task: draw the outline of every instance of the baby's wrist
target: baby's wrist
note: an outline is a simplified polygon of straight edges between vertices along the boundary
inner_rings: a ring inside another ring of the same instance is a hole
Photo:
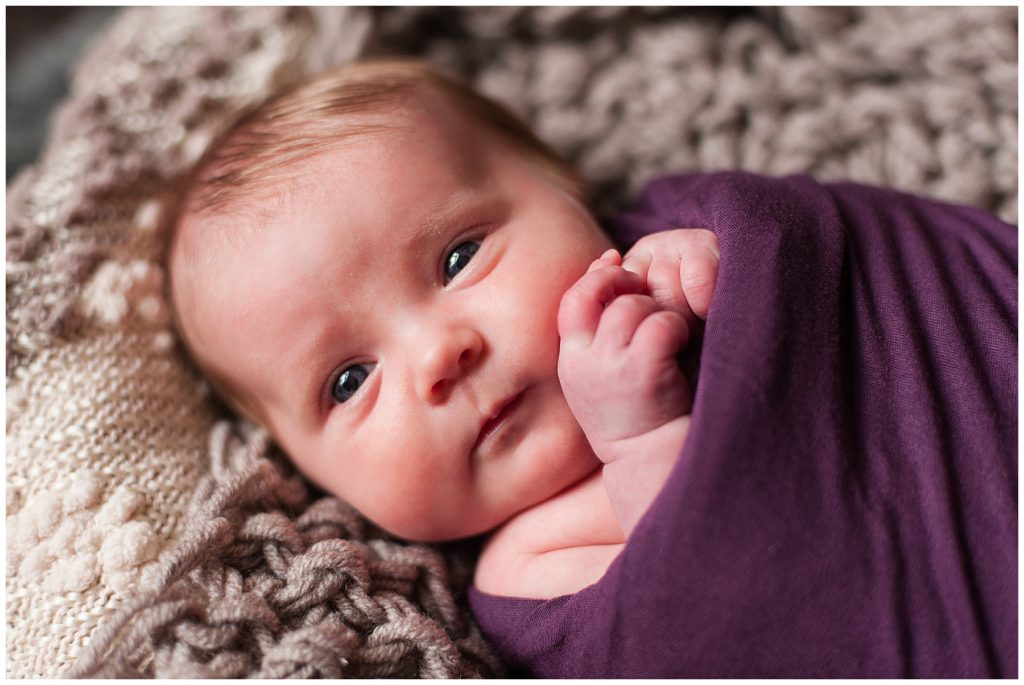
[[[628,437],[594,442],[592,446],[596,455],[607,466],[624,459],[634,459],[639,453],[644,455],[666,453],[671,454],[673,458],[677,455],[683,444],[689,420],[688,415],[680,415],[646,431]]]
[[[618,441],[612,448],[615,453],[603,468],[602,477],[606,491],[623,533],[628,537],[637,523],[663,488],[682,451],[691,419],[691,415],[681,415],[648,432]]]

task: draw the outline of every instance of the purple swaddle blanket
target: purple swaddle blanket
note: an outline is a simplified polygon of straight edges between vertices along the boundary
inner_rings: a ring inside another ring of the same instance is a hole
[[[687,443],[668,482],[602,580],[576,594],[546,601],[495,597],[471,589],[472,609],[506,661],[533,675],[551,677],[1016,677],[1017,665],[1017,229],[983,212],[851,183],[821,184],[804,175],[775,179],[737,172],[668,177],[651,183],[636,209],[611,223],[623,246],[650,232],[685,226],[712,228],[720,242],[722,264],[704,335],[699,384]]]

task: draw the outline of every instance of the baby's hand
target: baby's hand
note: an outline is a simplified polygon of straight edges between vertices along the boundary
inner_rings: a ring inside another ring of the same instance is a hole
[[[558,317],[558,328],[561,339],[558,372],[566,400],[599,458],[608,465],[619,453],[615,443],[647,433],[688,412],[692,401],[690,389],[676,361],[676,353],[686,345],[689,335],[687,324],[681,312],[664,309],[646,291],[644,282],[638,275],[624,269],[617,251],[611,250],[590,265],[587,273],[563,295]]]
[[[717,276],[720,255],[717,239],[713,232],[705,229],[689,228],[656,233],[641,238],[622,259],[622,268],[638,275],[659,307],[682,314],[691,332],[707,317]]]

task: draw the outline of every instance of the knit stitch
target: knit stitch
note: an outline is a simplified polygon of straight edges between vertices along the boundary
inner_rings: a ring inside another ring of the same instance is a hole
[[[459,553],[393,541],[335,498],[322,496],[292,471],[261,430],[225,414],[187,359],[169,323],[163,264],[167,233],[184,179],[213,139],[267,96],[322,69],[360,56],[423,55],[523,114],[589,180],[598,212],[613,211],[652,176],[671,171],[740,168],[770,174],[810,172],[824,179],[851,178],[983,207],[1014,223],[1017,210],[1017,23],[1014,8],[819,8],[747,9],[516,7],[266,8],[132,8],[124,10],[79,66],[41,158],[8,187],[7,262],[7,675],[38,676],[492,676],[503,672],[463,604],[471,566]]]

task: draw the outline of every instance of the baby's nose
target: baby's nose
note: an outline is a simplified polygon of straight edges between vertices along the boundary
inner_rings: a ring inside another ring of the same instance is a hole
[[[483,351],[483,341],[478,333],[468,328],[460,327],[437,332],[420,350],[420,359],[416,382],[416,392],[424,402],[433,404],[445,401],[456,384],[476,365]]]

